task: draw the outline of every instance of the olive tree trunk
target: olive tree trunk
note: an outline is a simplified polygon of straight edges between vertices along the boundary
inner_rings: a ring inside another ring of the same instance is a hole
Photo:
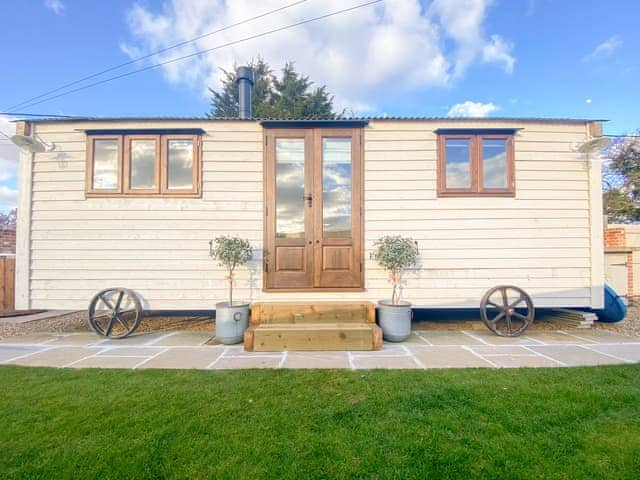
[[[399,277],[398,272],[394,270],[391,275],[392,284],[393,286],[391,302],[395,305],[399,302],[399,290],[398,292]]]

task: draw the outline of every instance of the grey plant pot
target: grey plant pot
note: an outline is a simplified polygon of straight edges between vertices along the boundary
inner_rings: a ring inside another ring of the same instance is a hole
[[[402,300],[399,304],[392,304],[389,300],[378,301],[378,323],[382,330],[384,340],[392,342],[400,342],[405,340],[411,335],[411,324],[412,316],[411,303]]]
[[[216,304],[216,337],[222,343],[227,345],[236,344],[242,342],[244,337],[244,331],[248,328],[250,304],[236,304],[230,305],[229,302],[220,302]]]

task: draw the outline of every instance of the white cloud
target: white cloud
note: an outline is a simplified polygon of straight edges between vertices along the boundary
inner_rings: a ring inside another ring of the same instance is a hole
[[[503,67],[506,73],[512,73],[514,69],[515,59],[511,54],[513,48],[513,44],[504,40],[499,35],[495,34],[491,36],[491,41],[483,47],[482,57],[487,62],[492,62],[503,63]]]
[[[499,109],[499,107],[492,103],[485,103],[469,101],[464,101],[466,102],[456,104],[450,108],[447,115],[451,117],[486,117],[491,113]]]
[[[585,101],[585,103],[590,104],[592,103],[592,99],[591,98],[587,98]]]
[[[462,76],[470,65],[477,62],[502,64],[505,71],[512,71],[515,60],[511,54],[512,44],[495,35],[485,36],[483,26],[491,0],[437,0],[426,9],[418,0],[388,0],[381,4],[352,11],[214,51],[207,54],[164,66],[164,75],[169,82],[194,88],[205,97],[208,87],[219,88],[222,68],[230,70],[234,63],[242,64],[261,55],[273,68],[280,69],[288,59],[295,61],[297,69],[318,83],[327,85],[329,91],[336,96],[336,107],[359,112],[374,112],[381,91],[397,92],[421,88],[449,86],[454,79]],[[169,0],[157,11],[137,3],[128,11],[127,19],[133,40],[122,45],[122,50],[132,58],[175,44],[282,6],[279,0]],[[358,4],[356,1],[326,0],[321,2],[309,2],[205,38],[154,57],[154,62],[166,60],[233,41]]]
[[[504,63],[503,67],[508,74],[512,72],[515,59],[511,54],[513,44],[504,40],[497,34],[491,35],[489,42],[484,36],[483,25],[486,18],[488,8],[494,0],[435,0],[429,8],[430,15],[439,22],[440,27],[448,37],[454,40],[456,47],[453,55],[454,61],[454,74],[460,77],[475,60],[480,59],[488,63]]]
[[[64,14],[65,6],[60,0],[45,0],[44,4],[46,8],[52,10],[55,14],[60,15]]]
[[[618,48],[622,46],[623,42],[621,36],[615,35],[609,38],[595,47],[594,50],[584,57],[583,56],[583,61],[591,61],[611,56]]]
[[[7,137],[10,137],[15,134],[15,124],[11,122],[10,117],[0,115],[0,144],[0,182],[6,181],[16,176],[18,163],[19,153],[18,147],[11,143]]]
[[[18,191],[4,185],[0,185],[0,208],[10,210],[17,207],[17,199]]]

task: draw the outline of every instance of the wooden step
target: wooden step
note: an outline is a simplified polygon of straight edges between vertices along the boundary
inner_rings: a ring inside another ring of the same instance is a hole
[[[251,324],[255,325],[262,324],[292,324],[311,323],[315,324],[330,323],[375,323],[375,307],[372,302],[318,302],[314,303],[296,302],[281,302],[259,303],[253,304],[251,308]]]
[[[246,351],[266,352],[273,351],[306,351],[329,350],[382,350],[382,331],[376,324],[347,322],[345,323],[289,323],[252,325],[245,331],[244,346]]]

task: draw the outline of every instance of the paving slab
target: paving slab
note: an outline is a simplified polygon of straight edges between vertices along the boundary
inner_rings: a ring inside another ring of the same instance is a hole
[[[352,356],[352,363],[355,369],[419,369],[423,368],[415,361],[414,356],[406,354],[408,355],[395,357],[387,356]]]
[[[152,358],[148,361],[140,365],[140,369],[154,368],[167,369],[205,369],[213,362],[221,356],[223,352],[222,348],[212,347],[195,347],[191,348],[172,348]]]
[[[407,339],[400,343],[407,345],[406,344],[426,345],[429,345],[429,342],[421,335],[414,331],[411,334]]]
[[[403,342],[398,343],[394,342],[386,342],[386,340],[383,344],[383,349],[378,351],[352,351],[351,354],[353,357],[364,356],[369,356],[374,355],[383,357],[386,356],[403,356],[409,353],[407,349],[409,345],[407,345]],[[416,346],[420,346],[420,344]]]
[[[640,344],[620,344],[618,345],[593,345],[589,347],[590,349],[600,353],[611,355],[631,362],[640,362]]]
[[[144,332],[140,333],[136,333],[128,337],[121,339],[105,339],[98,344],[101,346],[134,346],[147,345],[159,340],[168,334],[165,332]]]
[[[472,351],[483,356],[488,355],[498,355],[502,356],[507,355],[536,355],[536,354],[524,346],[512,345],[475,345],[473,346],[468,346],[468,350]]]
[[[288,351],[282,368],[303,369],[316,369],[335,368],[340,369],[349,368],[349,361],[347,352],[289,352]]]
[[[423,364],[425,368],[455,368],[478,367],[492,367],[491,363],[476,355],[460,346],[433,346],[429,347],[410,348],[412,352],[419,361]]]
[[[44,350],[42,347],[28,347],[22,346],[0,345],[0,363],[5,363],[15,358],[20,357]]]
[[[590,340],[596,343],[640,343],[640,337],[631,337],[600,329],[594,329],[592,330],[579,330],[568,332],[572,337],[579,337],[583,339]]]
[[[103,350],[97,355],[102,356],[127,356],[147,358],[162,352],[165,348],[161,347],[157,347],[110,347]]]
[[[541,342],[545,344],[586,344],[595,343],[594,341],[587,338],[579,338],[562,331],[527,331],[523,338],[528,338],[538,342]]]
[[[10,363],[25,366],[61,367],[70,363],[87,357],[97,353],[97,349],[78,347],[58,347],[43,351],[15,361]]]
[[[214,331],[210,332],[177,332],[174,334],[165,337],[153,343],[153,346],[201,346],[214,337]]]
[[[7,344],[27,344],[31,345],[40,344],[54,340],[57,338],[55,334],[49,333],[37,333],[33,334],[23,335],[10,337],[0,340],[0,344],[4,345]]]
[[[70,334],[56,335],[54,340],[50,342],[47,342],[47,345],[62,345],[85,346],[91,346],[104,341],[106,339],[94,333],[86,332],[87,333],[82,333],[76,333]]]
[[[97,356],[93,356],[68,365],[71,368],[118,368],[129,369],[133,368],[144,359],[131,357],[117,357]]]
[[[375,369],[455,368],[472,367],[543,367],[592,365],[640,362],[640,338],[623,336],[609,331],[595,329],[586,331],[530,331],[518,338],[501,338],[486,330],[476,331],[428,330],[414,331],[407,341],[399,343],[384,342],[382,351],[325,352],[245,352],[242,345],[209,345],[214,332],[143,332],[121,340],[104,339],[91,332],[65,333],[39,333],[0,340],[0,362],[31,366],[70,367],[126,368],[233,369],[256,368],[352,368]]]
[[[525,336],[515,337],[502,337],[497,335],[487,329],[479,331],[464,331],[467,335],[477,340],[481,343],[492,345],[534,345],[539,343]]]
[[[534,351],[542,354],[553,359],[558,360],[567,366],[586,366],[595,365],[618,364],[625,362],[602,354],[581,346],[571,345],[539,345],[529,347]]]
[[[235,357],[227,357],[223,356],[209,368],[218,370],[221,369],[241,369],[264,368],[278,368],[282,360],[282,354],[278,356],[257,356]]]
[[[424,330],[416,333],[433,345],[479,345],[483,344],[481,341],[474,338],[459,331],[452,331]]]
[[[487,355],[483,357],[489,360],[497,366],[501,368],[539,367],[561,367],[561,364],[550,359],[534,354],[528,355],[511,355],[497,356]]]

